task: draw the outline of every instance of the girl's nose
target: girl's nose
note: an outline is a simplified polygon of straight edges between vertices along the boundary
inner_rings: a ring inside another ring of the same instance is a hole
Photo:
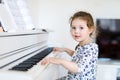
[[[75,33],[79,33],[80,31],[77,27],[75,30]]]

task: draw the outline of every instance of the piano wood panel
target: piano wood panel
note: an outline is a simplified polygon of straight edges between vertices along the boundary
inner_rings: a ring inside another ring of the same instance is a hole
[[[28,32],[26,31],[24,32],[20,32],[16,33],[18,32],[14,33],[13,32],[9,33],[11,32],[6,32],[0,33],[0,46],[1,44],[0,49],[0,55],[14,50],[19,49],[24,47],[29,46],[33,44],[35,44],[39,42],[47,41],[48,37],[48,33],[46,33],[39,31],[33,31],[29,32],[28,30]]]

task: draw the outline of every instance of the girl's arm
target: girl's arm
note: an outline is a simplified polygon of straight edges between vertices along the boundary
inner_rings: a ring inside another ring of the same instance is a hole
[[[54,64],[61,65],[68,70],[73,73],[77,73],[78,71],[78,67],[76,63],[68,61],[63,59],[51,57],[51,58],[44,59],[41,63],[43,65],[47,64],[45,63],[50,63]]]
[[[76,63],[62,59],[60,62],[60,66],[61,65],[65,68],[72,73],[77,73],[78,71],[78,67]]]
[[[74,53],[74,51],[67,48],[54,47],[53,51],[57,52],[57,51],[61,52],[65,52],[69,54],[71,57]]]

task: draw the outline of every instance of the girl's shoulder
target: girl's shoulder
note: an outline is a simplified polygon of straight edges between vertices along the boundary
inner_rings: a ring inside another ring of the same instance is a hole
[[[82,46],[78,46],[79,49],[83,50],[88,49],[92,49],[90,48],[94,49],[98,49],[98,44],[94,42],[92,42],[87,44],[86,44]]]

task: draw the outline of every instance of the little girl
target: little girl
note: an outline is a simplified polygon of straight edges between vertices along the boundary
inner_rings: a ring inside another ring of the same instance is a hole
[[[68,75],[62,78],[58,79],[59,80],[96,80],[96,70],[98,55],[98,45],[94,42],[93,38],[93,36],[95,40],[95,38],[97,33],[96,28],[94,25],[94,22],[92,17],[91,14],[83,11],[78,11],[80,12],[76,12],[70,19],[70,24],[71,28],[70,31],[73,38],[74,39],[78,42],[78,44],[75,49],[75,51],[71,50],[67,48],[63,48],[55,47],[54,50],[55,51],[65,52],[69,54],[72,58],[72,59],[73,60],[69,61],[63,59],[57,58],[52,57],[44,59],[41,64],[43,65],[47,63],[58,64],[56,65],[61,65],[68,70]]]

